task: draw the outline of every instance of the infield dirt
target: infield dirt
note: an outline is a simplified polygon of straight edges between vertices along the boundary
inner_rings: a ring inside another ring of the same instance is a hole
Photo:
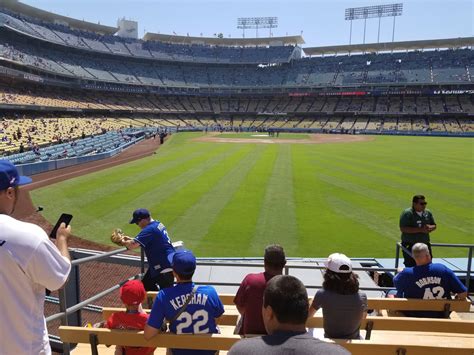
[[[360,135],[332,134],[311,134],[309,139],[296,139],[274,138],[261,138],[257,137],[253,138],[231,138],[215,137],[218,135],[225,135],[225,133],[211,133],[211,134],[193,139],[193,141],[202,142],[231,143],[246,143],[269,144],[315,144],[338,143],[360,142],[373,140],[374,138],[370,136]]]

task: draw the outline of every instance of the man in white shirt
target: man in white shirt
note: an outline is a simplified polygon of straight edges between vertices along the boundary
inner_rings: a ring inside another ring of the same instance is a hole
[[[36,225],[17,220],[11,216],[15,208],[19,191],[18,186],[30,183],[31,179],[25,176],[20,176],[15,166],[9,160],[0,160],[0,283],[1,287],[0,308],[0,354],[5,355],[36,354],[47,355],[51,354],[44,313],[45,289],[56,290],[62,287],[67,280],[71,267],[67,243],[70,233],[70,227],[61,224],[56,236],[56,245],[51,242],[43,229]]]

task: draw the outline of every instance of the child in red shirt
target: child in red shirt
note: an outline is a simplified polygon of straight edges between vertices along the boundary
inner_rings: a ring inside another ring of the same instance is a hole
[[[120,288],[120,297],[126,308],[126,312],[116,312],[111,315],[106,322],[105,327],[110,329],[133,330],[143,330],[148,320],[148,314],[142,311],[141,303],[144,301],[146,294],[144,287],[141,281],[137,280],[129,280]],[[120,355],[124,354],[129,355],[149,355],[154,353],[155,348],[122,346],[116,346],[115,355]]]

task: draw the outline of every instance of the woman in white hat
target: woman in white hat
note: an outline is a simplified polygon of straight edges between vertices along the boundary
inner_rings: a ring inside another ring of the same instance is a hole
[[[351,261],[345,254],[334,253],[329,256],[325,263],[327,269],[324,276],[323,288],[317,291],[309,310],[309,317],[312,317],[319,308],[322,308],[323,314],[324,336],[327,338],[350,339],[360,339],[359,329],[362,319],[366,317],[367,311],[367,297],[365,293],[359,292],[359,287],[358,276],[352,272],[352,266]]]

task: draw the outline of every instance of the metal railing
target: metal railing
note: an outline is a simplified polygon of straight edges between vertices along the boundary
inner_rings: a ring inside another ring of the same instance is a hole
[[[127,251],[127,248],[121,248],[113,251],[89,256],[77,259],[71,261],[71,274],[65,286],[59,289],[59,308],[60,312],[52,315],[46,318],[46,323],[59,319],[61,320],[61,325],[69,326],[69,319],[72,314],[74,314],[80,310],[90,306],[91,303],[101,298],[118,289],[126,282],[132,279],[140,278],[144,275],[145,259],[143,250],[141,251],[140,264],[141,273],[128,278],[111,287],[104,290],[87,299],[68,307],[70,298],[78,299],[78,279],[75,271],[79,266],[92,261],[99,261],[124,252]],[[70,354],[70,343],[63,343],[62,346],[63,354]],[[52,339],[57,343],[58,343],[58,339]]]
[[[85,300],[71,304],[71,299],[78,299],[78,275],[73,271],[81,265],[95,261],[103,261],[112,257],[116,257],[127,250],[127,248],[122,248],[109,252],[97,254],[92,252],[82,251],[75,253],[73,249],[71,253],[73,255],[77,254],[82,255],[95,254],[76,259],[71,261],[72,267],[71,274],[65,286],[59,290],[59,301],[48,298],[52,303],[59,303],[59,308],[60,312],[52,315],[46,318],[46,322],[49,322],[60,319],[62,325],[69,325],[69,317],[82,309],[89,309],[96,312],[100,311],[102,307],[92,306],[91,303],[119,289],[123,284],[129,280],[139,278],[143,276],[145,271],[145,256],[142,248],[140,258],[127,255],[127,260],[117,259],[117,263],[130,265],[132,263],[140,262],[140,273],[125,279],[117,284],[102,291]],[[243,259],[229,259],[225,261],[198,260],[198,266],[243,267],[261,267],[263,270],[263,258],[248,259],[244,262],[235,262]],[[380,264],[376,263],[374,259],[362,259],[375,266],[369,266],[353,267],[353,271],[393,273],[397,272],[400,249],[410,252],[399,243],[397,244],[395,267],[391,268],[378,267]],[[310,265],[294,264],[297,260],[289,258],[289,263],[284,267],[283,274],[289,275],[291,270],[301,269],[314,270],[322,270],[326,268],[324,265],[315,265],[315,262],[322,262],[324,259],[312,259]],[[469,287],[469,279],[472,272],[471,267],[472,253],[474,245],[432,244],[432,246],[462,247],[469,248],[469,253],[468,270],[454,270],[455,273],[467,273],[466,287]],[[231,286],[238,287],[241,283],[229,282],[199,281],[199,284],[205,285],[222,286]],[[377,291],[386,292],[394,289],[394,287],[366,287],[360,286],[361,291]],[[70,343],[63,343],[62,345],[64,354],[70,354]],[[304,285],[309,289],[321,289],[322,285]],[[55,342],[58,343],[57,337],[52,337]]]
[[[468,248],[467,265],[467,270],[453,270],[453,272],[466,274],[466,278],[465,285],[469,292],[470,280],[472,272],[472,263],[474,244],[461,244],[439,243],[430,243],[431,247],[438,247],[461,248]],[[398,269],[400,254],[400,249],[411,257],[412,257],[411,249],[410,251],[402,245],[401,242],[396,242],[396,246],[395,269]]]

